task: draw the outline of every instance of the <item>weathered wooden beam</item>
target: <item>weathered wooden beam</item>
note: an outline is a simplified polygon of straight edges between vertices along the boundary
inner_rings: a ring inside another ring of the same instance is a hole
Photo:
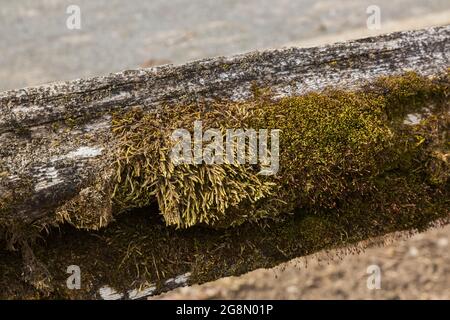
[[[424,76],[439,75],[449,67],[450,25],[415,31],[408,31],[343,43],[304,49],[295,48],[250,53],[227,58],[222,57],[203,60],[179,66],[170,65],[153,68],[128,71],[103,77],[51,84],[0,93],[0,227],[17,222],[21,225],[52,221],[55,212],[76,197],[88,193],[101,175],[110,174],[105,180],[110,179],[113,173],[109,171],[115,143],[111,128],[112,115],[139,106],[147,111],[169,108],[173,105],[217,100],[244,101],[252,97],[254,86],[271,88],[275,98],[300,95],[330,88],[354,90],[381,76],[400,75],[409,70]],[[266,267],[328,247],[321,246],[310,248],[299,246],[287,254],[282,245],[302,237],[301,229],[296,226],[305,223],[300,216],[272,226],[276,237],[264,238],[265,227],[244,225],[232,230],[213,231],[204,229],[186,230],[163,229],[154,216],[152,222],[144,219],[116,224],[109,229],[85,234],[82,243],[78,243],[78,234],[69,230],[68,237],[61,240],[69,249],[56,246],[50,241],[44,249],[36,248],[37,256],[47,264],[53,275],[58,273],[59,267],[70,260],[83,265],[83,269],[89,269],[89,259],[95,259],[100,264],[108,264],[111,257],[136,255],[129,245],[136,241],[143,245],[153,260],[156,276],[152,273],[151,281],[139,291],[131,283],[129,290],[112,289],[104,276],[85,291],[79,297],[114,298],[139,298],[185,285],[211,280],[228,275],[236,275],[256,267]],[[93,200],[87,204],[105,216],[112,215],[112,209],[103,198],[98,203]],[[156,259],[166,249],[184,261],[172,261],[170,256],[163,256],[157,265]],[[242,256],[242,250],[248,250],[255,262],[250,265]],[[206,265],[207,276],[200,278],[204,271],[191,276],[199,265]],[[0,268],[7,268],[14,264],[14,258],[0,251],[9,259]],[[375,236],[398,230],[387,228],[373,234]],[[197,246],[197,237],[208,245],[204,247]],[[155,243],[147,234],[157,235],[159,242]],[[109,197],[109,193],[98,192],[98,198]],[[138,226],[140,231],[128,229],[129,224]],[[294,230],[292,234],[282,232],[286,227]],[[161,276],[158,269],[170,265]],[[216,272],[214,263],[221,264],[221,269]],[[215,261],[213,252],[219,252],[219,256]],[[345,240],[335,245],[348,245]],[[236,236],[240,236],[238,244],[234,242]],[[221,259],[222,254],[228,254],[227,259]],[[23,297],[29,288],[20,293]],[[352,241],[362,240],[355,236]],[[123,235],[124,243],[119,241]]]
[[[354,41],[312,48],[296,48],[248,53],[231,57],[221,57],[202,60],[179,66],[168,65],[147,69],[131,70],[105,76],[59,83],[8,91],[0,93],[0,196],[3,218],[30,222],[44,218],[88,186],[104,167],[111,145],[111,114],[116,111],[124,111],[137,104],[147,110],[188,102],[221,99],[240,101],[250,97],[252,84],[264,87],[270,87],[278,97],[298,95],[311,91],[319,91],[327,87],[352,89],[375,77],[399,74],[407,70],[412,70],[422,75],[433,75],[449,66],[450,26],[444,26],[415,31],[407,31]]]

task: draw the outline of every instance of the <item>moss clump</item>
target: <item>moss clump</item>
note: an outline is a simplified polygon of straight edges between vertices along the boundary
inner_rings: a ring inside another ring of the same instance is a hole
[[[356,242],[398,231],[414,232],[437,224],[449,222],[450,195],[449,180],[449,133],[448,75],[430,80],[411,73],[400,77],[382,78],[361,91],[349,92],[331,90],[273,101],[270,94],[259,91],[251,101],[235,104],[220,103],[184,106],[147,113],[137,110],[115,117],[113,127],[117,145],[112,156],[116,161],[114,174],[105,169],[105,175],[58,211],[59,216],[79,228],[95,229],[109,211],[96,211],[113,206],[113,210],[121,211],[136,207],[152,206],[120,217],[107,228],[89,232],[64,225],[51,231],[45,242],[37,240],[31,253],[29,243],[23,243],[22,254],[29,272],[25,277],[35,288],[23,282],[22,270],[16,268],[22,259],[17,252],[0,251],[1,298],[85,298],[98,297],[98,288],[106,284],[122,292],[147,284],[155,284],[158,292],[165,289],[164,280],[191,271],[190,283],[199,283],[230,275],[236,275],[261,267],[272,267],[280,262],[326,249],[346,247],[353,249]],[[171,147],[170,135],[173,129],[184,128],[191,130],[195,119],[202,119],[205,128],[256,128],[281,129],[281,168],[276,176],[259,176],[259,165],[236,166],[226,163],[220,166],[194,165],[171,166],[167,154]],[[66,286],[66,267],[71,264],[80,265],[82,272],[82,290],[69,290]],[[404,117],[411,112],[420,114],[422,121],[412,125],[403,124]],[[5,228],[16,235],[25,233],[19,224]],[[158,210],[168,224],[184,228],[177,230],[161,222],[157,215]],[[211,228],[206,226],[235,226],[231,228]]]
[[[442,187],[448,179],[448,91],[448,73],[440,78],[424,78],[412,72],[402,76],[382,78],[358,91],[352,92],[332,90],[274,101],[265,90],[256,90],[255,99],[241,103],[217,103],[169,107],[150,113],[142,113],[138,109],[114,118],[113,131],[118,144],[116,184],[113,199],[119,211],[128,208],[145,206],[156,200],[167,224],[183,228],[203,223],[216,226],[229,226],[264,218],[277,218],[284,213],[291,213],[296,207],[316,211],[326,208],[339,208],[340,204],[370,195],[379,189],[378,181],[388,174],[402,171],[413,170]],[[281,129],[280,170],[276,176],[262,176],[257,174],[262,167],[258,165],[208,164],[174,166],[169,154],[173,143],[169,137],[175,129],[184,128],[192,132],[194,120],[203,120],[203,129],[218,128],[223,132],[228,128]],[[413,112],[422,113],[426,119],[415,125],[403,124],[406,115]],[[426,113],[432,113],[436,119],[432,120]]]
[[[52,231],[46,240],[34,245],[34,255],[47,267],[51,277],[52,290],[48,296],[21,281],[21,272],[17,267],[21,257],[12,252],[0,251],[0,286],[5,289],[0,292],[0,298],[66,298],[73,299],[100,298],[98,289],[106,284],[122,293],[143,286],[156,286],[156,293],[166,290],[165,280],[190,272],[189,284],[201,283],[226,276],[237,275],[259,268],[268,268],[296,257],[308,255],[324,249],[345,248],[351,253],[358,249],[357,242],[396,231],[407,230],[413,232],[417,228],[423,230],[438,223],[449,223],[450,190],[424,190],[413,176],[405,177],[396,176],[389,179],[380,192],[343,205],[338,215],[335,209],[309,210],[296,210],[294,215],[286,216],[281,221],[262,223],[244,223],[237,227],[216,229],[199,226],[178,230],[164,225],[157,217],[158,207],[149,207],[118,217],[116,222],[101,230],[88,232],[66,225]],[[66,285],[66,267],[73,264],[80,266],[82,278],[81,290],[69,290]],[[397,193],[406,191],[400,198]]]
[[[175,129],[184,128],[193,131],[194,120],[202,120],[204,126],[213,126],[225,132],[226,128],[242,128],[252,115],[243,105],[227,105],[226,109],[221,109],[222,105],[218,103],[207,110],[194,105],[147,114],[135,110],[120,118],[116,118],[113,123],[113,130],[118,143],[117,160],[117,180],[113,198],[118,209],[146,206],[157,200],[167,224],[185,227],[201,223],[216,224],[228,219],[225,212],[244,203],[252,204],[269,195],[275,183],[258,178],[254,165],[239,165],[228,163],[209,165],[184,164],[174,165],[169,154],[173,143],[170,136]],[[241,212],[240,217],[245,216],[251,219],[247,212]]]

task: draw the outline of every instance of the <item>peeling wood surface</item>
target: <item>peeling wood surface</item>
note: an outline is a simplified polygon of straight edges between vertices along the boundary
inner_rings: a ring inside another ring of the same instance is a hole
[[[237,101],[248,99],[252,94],[251,88],[254,83],[260,87],[270,87],[277,97],[297,95],[312,91],[319,91],[327,87],[355,89],[367,81],[383,75],[395,75],[411,70],[423,75],[433,75],[448,67],[450,46],[450,25],[421,30],[396,33],[344,43],[305,49],[295,48],[257,52],[229,57],[221,57],[197,61],[179,66],[169,65],[146,69],[131,70],[105,76],[44,85],[0,93],[0,199],[9,199],[14,210],[6,210],[6,218],[29,222],[46,217],[58,207],[90,185],[93,179],[108,165],[108,153],[112,144],[110,126],[112,112],[123,111],[137,105],[142,106],[147,111],[176,104],[219,99]]]

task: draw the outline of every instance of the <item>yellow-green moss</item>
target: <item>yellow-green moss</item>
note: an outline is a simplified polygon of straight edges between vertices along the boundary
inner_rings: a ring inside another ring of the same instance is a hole
[[[181,127],[192,131],[194,120],[202,120],[203,126],[223,129],[245,127],[245,123],[252,114],[247,110],[245,105],[227,105],[226,109],[221,109],[222,105],[217,104],[206,110],[193,105],[147,114],[135,110],[120,118],[113,119],[113,129],[118,145],[117,156],[117,180],[113,195],[114,202],[119,209],[146,206],[157,200],[167,224],[185,227],[201,223],[216,224],[228,219],[225,212],[246,202],[251,204],[270,194],[274,183],[260,179],[251,165],[218,164],[208,165],[183,164],[175,166],[170,158],[171,143],[170,136],[173,131]],[[253,217],[245,213],[249,221]]]
[[[114,117],[113,130],[118,145],[116,182],[113,198],[119,210],[148,205],[156,200],[167,224],[182,227],[187,227],[202,223],[228,226],[269,217],[274,218],[300,207],[314,210],[332,208],[354,196],[370,194],[376,186],[373,181],[388,172],[413,165],[414,158],[433,158],[434,174],[427,179],[444,185],[448,177],[448,145],[440,135],[448,133],[448,74],[436,79],[425,78],[411,72],[402,76],[382,78],[358,91],[326,90],[320,93],[312,93],[297,97],[289,97],[274,101],[266,90],[254,88],[255,98],[244,103],[225,103],[221,102],[183,106],[172,106],[150,113],[142,113],[139,109]],[[194,120],[202,120],[204,130],[211,128],[228,128],[281,129],[280,170],[276,176],[265,177],[257,174],[260,169],[259,165],[173,165],[169,155],[171,146],[170,134],[176,129],[183,128],[192,131]],[[428,117],[417,125],[406,125],[402,123],[407,114],[416,112],[423,113],[430,110],[439,120],[433,128],[425,126],[433,121]],[[423,162],[424,167],[433,167]]]
[[[397,176],[388,179],[379,192],[342,205],[338,215],[335,209],[324,209],[320,211],[296,210],[294,215],[286,216],[283,220],[264,224],[246,223],[234,228],[214,229],[197,226],[186,229],[175,229],[164,225],[155,214],[158,209],[153,206],[121,216],[107,228],[93,232],[82,231],[66,225],[52,231],[45,241],[33,246],[36,257],[47,266],[52,278],[53,291],[48,296],[23,283],[17,266],[21,258],[10,252],[0,251],[0,272],[3,276],[0,282],[3,289],[0,294],[1,298],[76,298],[99,297],[97,290],[106,284],[122,293],[145,284],[156,284],[159,292],[167,279],[191,271],[190,283],[200,283],[225,276],[238,275],[260,267],[271,267],[295,257],[308,255],[320,250],[352,246],[358,241],[387,234],[394,231],[424,229],[436,223],[448,223],[450,190],[433,191],[424,189],[417,179],[412,175],[408,177]],[[69,290],[66,285],[67,265],[80,265],[82,278],[81,290]]]
[[[73,298],[98,297],[96,290],[103,285],[109,285],[119,290],[127,290],[147,283],[156,283],[159,291],[166,279],[190,271],[192,283],[200,283],[227,275],[236,275],[260,267],[270,267],[287,260],[326,249],[350,246],[359,241],[401,230],[422,230],[437,223],[449,223],[450,203],[449,172],[449,88],[448,73],[441,78],[429,79],[409,73],[400,77],[383,78],[356,92],[330,90],[275,101],[267,90],[255,89],[255,98],[244,103],[215,103],[165,108],[154,113],[144,113],[138,109],[113,118],[113,135],[117,143],[113,155],[114,181],[104,177],[79,197],[60,208],[59,215],[79,228],[96,229],[103,214],[95,215],[89,206],[90,198],[98,199],[93,208],[106,208],[110,203],[117,212],[139,207],[144,208],[119,217],[106,228],[95,231],[82,231],[66,225],[51,231],[49,236],[33,246],[34,255],[28,258],[35,269],[44,265],[48,270],[48,277],[27,278],[32,284],[46,288],[43,293],[24,283],[18,265],[22,259],[17,253],[0,251],[1,298]],[[281,129],[281,163],[277,176],[257,176],[258,166],[183,166],[171,167],[167,152],[171,146],[168,138],[173,129],[182,128],[191,129],[195,119],[203,120],[204,128],[254,128]],[[66,286],[66,267],[72,264],[80,265],[82,272],[82,290],[68,290]],[[420,113],[423,117],[419,124],[407,125],[402,122],[408,113]],[[205,224],[232,228],[209,228]],[[216,202],[206,200],[218,194]],[[30,254],[25,244],[24,258]],[[43,268],[37,275],[45,275],[47,270]],[[181,227],[191,228],[176,229],[165,224]]]

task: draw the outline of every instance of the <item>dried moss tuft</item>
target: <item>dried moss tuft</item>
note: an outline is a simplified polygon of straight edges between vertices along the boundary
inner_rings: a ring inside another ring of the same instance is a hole
[[[113,120],[113,130],[119,146],[117,156],[117,180],[113,195],[114,202],[119,209],[146,206],[157,200],[167,224],[182,227],[188,227],[197,224],[219,224],[228,219],[227,212],[232,208],[236,208],[244,203],[252,204],[269,195],[274,184],[270,181],[265,181],[257,176],[256,165],[237,165],[228,163],[209,165],[184,164],[174,165],[169,154],[173,145],[170,136],[175,129],[182,128],[193,131],[194,120],[201,120],[206,130],[208,127],[219,128],[225,133],[226,128],[246,128],[246,123],[253,114],[247,110],[245,105],[228,104],[223,109],[221,104],[213,104],[208,109],[194,105],[145,114],[136,109],[122,117]],[[251,220],[252,216],[242,211],[235,219]]]

